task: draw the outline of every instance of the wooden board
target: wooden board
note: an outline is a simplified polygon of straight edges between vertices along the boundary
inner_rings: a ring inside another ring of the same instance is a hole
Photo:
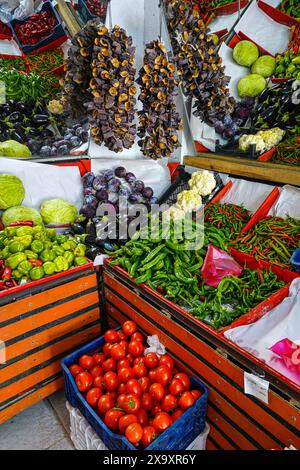
[[[300,168],[276,164],[269,162],[261,162],[244,158],[207,153],[203,152],[194,157],[185,155],[183,163],[188,166],[215,171],[227,174],[260,180],[276,183],[289,184],[296,186],[300,186]]]

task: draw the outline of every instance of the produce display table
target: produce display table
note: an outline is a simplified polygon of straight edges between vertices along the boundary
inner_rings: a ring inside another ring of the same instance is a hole
[[[272,182],[276,183],[289,184],[296,186],[300,186],[300,173],[299,168],[290,166],[281,165],[273,163],[254,160],[227,155],[220,155],[213,153],[204,153],[200,152],[195,156],[186,156],[184,159],[184,164],[188,166],[226,173],[237,176]]]
[[[33,404],[60,389],[63,385],[60,362],[61,358],[80,345],[85,343],[100,335],[100,314],[97,275],[91,264],[75,269],[53,280],[42,283],[38,281],[29,289],[24,286],[17,287],[15,291],[0,297],[0,319],[1,339],[5,345],[6,362],[0,366],[0,424]]]
[[[208,422],[211,428],[207,443],[207,449],[246,450],[269,449],[293,445],[297,449],[300,445],[300,423],[299,414],[300,398],[299,389],[271,370],[258,364],[247,355],[228,343],[220,335],[210,332],[204,327],[193,327],[186,318],[177,314],[168,303],[153,297],[142,287],[135,284],[114,267],[105,265],[103,275],[105,304],[109,325],[114,327],[129,319],[134,320],[140,329],[150,335],[156,334],[184,371],[198,376],[209,388]],[[244,371],[259,374],[270,382],[268,405],[244,392]]]

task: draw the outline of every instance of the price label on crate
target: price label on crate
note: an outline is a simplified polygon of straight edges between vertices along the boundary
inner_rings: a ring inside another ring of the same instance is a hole
[[[269,382],[255,375],[250,373],[244,372],[244,393],[247,394],[251,395],[259,399],[268,405],[269,401]]]

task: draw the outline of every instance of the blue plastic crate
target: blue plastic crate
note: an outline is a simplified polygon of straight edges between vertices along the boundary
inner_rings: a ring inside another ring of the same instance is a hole
[[[97,18],[98,17],[91,12],[86,4],[85,0],[78,0],[78,4],[77,9],[79,15],[85,24],[86,23],[93,18]],[[106,11],[102,18],[101,16],[100,19],[105,23]],[[103,2],[106,3],[108,2]]]
[[[299,248],[295,250],[291,258],[291,263],[297,272],[300,273],[300,248]]]
[[[62,37],[66,36],[64,29],[60,21],[60,19],[56,11],[52,6],[51,1],[45,1],[40,11],[50,11],[53,15],[55,17],[56,23],[53,33],[46,37],[40,41],[33,45],[22,45],[19,40],[15,28],[16,26],[25,22],[29,17],[21,21],[17,20],[12,20],[10,25],[13,30],[14,34],[14,38],[15,38],[19,46],[26,55]]]
[[[108,449],[113,450],[137,450],[124,436],[113,433],[104,423],[93,408],[87,403],[83,396],[78,390],[74,380],[68,368],[73,364],[78,361],[83,354],[92,354],[101,350],[105,342],[104,337],[100,337],[77,350],[65,358],[61,363],[64,377],[66,397],[70,404],[81,412]],[[183,450],[187,448],[199,434],[203,432],[205,425],[208,394],[208,388],[199,380],[195,377],[190,377],[192,389],[197,389],[202,392],[202,396],[196,401],[194,405],[190,408],[166,431],[149,446],[146,450]]]

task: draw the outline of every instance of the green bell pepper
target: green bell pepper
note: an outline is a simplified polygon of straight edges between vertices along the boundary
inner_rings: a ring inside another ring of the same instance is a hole
[[[56,236],[56,229],[52,228],[46,228],[46,233],[47,237],[51,240],[54,240]]]
[[[64,252],[65,252],[63,248],[61,246],[57,246],[53,245],[53,250],[56,256],[63,256]]]
[[[65,241],[62,245],[62,248],[66,251],[72,250],[72,245],[68,240],[66,243]]]
[[[38,280],[44,277],[45,273],[44,270],[42,266],[38,267],[36,267],[31,269],[30,272],[30,276],[31,280]]]
[[[41,253],[44,249],[44,243],[43,245],[42,241],[36,240],[34,240],[31,245],[31,250],[36,253]]]
[[[75,257],[75,264],[76,266],[80,266],[88,263],[88,259],[87,258],[83,256],[78,256],[80,257]]]
[[[78,257],[84,257],[86,248],[87,247],[83,244],[78,244],[74,251],[74,255]]]
[[[74,251],[77,246],[77,244],[74,239],[70,238],[68,241],[68,243],[70,246],[70,250],[73,251]]]
[[[16,253],[23,252],[25,248],[23,244],[17,241],[11,241],[8,246],[10,253],[14,254]]]
[[[30,246],[32,242],[32,236],[30,235],[25,235],[23,236],[18,236],[14,237],[14,241],[17,241],[23,244],[25,248],[31,247]]]
[[[4,246],[6,247],[2,249],[1,252],[1,257],[4,259],[8,258],[10,256],[10,252],[8,246]]]
[[[21,237],[29,235],[32,235],[33,231],[33,228],[30,226],[21,226],[16,229],[16,236]]]
[[[15,227],[6,227],[4,231],[6,236],[10,238],[16,235],[16,232],[17,228]]]
[[[56,255],[54,251],[55,250],[46,249],[42,251],[40,255],[40,258],[43,262],[52,261],[55,259]]]
[[[68,261],[69,267],[71,266],[74,260],[74,254],[70,251],[65,251],[63,255],[64,258]]]
[[[22,278],[24,273],[20,272],[19,269],[16,269],[12,271],[12,277],[16,280],[18,280]]]
[[[21,262],[26,260],[27,259],[25,253],[17,253],[10,256],[6,259],[6,265],[12,269],[12,270],[16,269]]]
[[[35,240],[45,241],[47,238],[46,231],[44,227],[42,226],[36,226],[34,227],[33,228],[33,236]]]
[[[56,272],[60,272],[65,271],[69,269],[69,265],[67,260],[62,256],[58,256],[54,261],[55,267]]]
[[[50,241],[46,240],[45,242],[44,240],[44,248],[47,249],[52,249],[52,247],[53,243]]]
[[[24,273],[26,275],[32,269],[32,265],[27,259],[26,261],[22,261],[18,266],[18,270],[22,275],[23,277]]]
[[[59,245],[64,245],[62,244],[68,241],[68,237],[64,235],[57,235],[56,238],[56,240]]]
[[[56,267],[55,263],[51,261],[48,261],[43,264],[43,268],[44,270],[46,275],[51,275],[55,273],[56,271]]]
[[[31,260],[32,258],[32,260],[37,259],[39,258],[37,253],[32,252],[34,251],[29,250],[25,250],[24,252],[27,258],[27,259]]]

